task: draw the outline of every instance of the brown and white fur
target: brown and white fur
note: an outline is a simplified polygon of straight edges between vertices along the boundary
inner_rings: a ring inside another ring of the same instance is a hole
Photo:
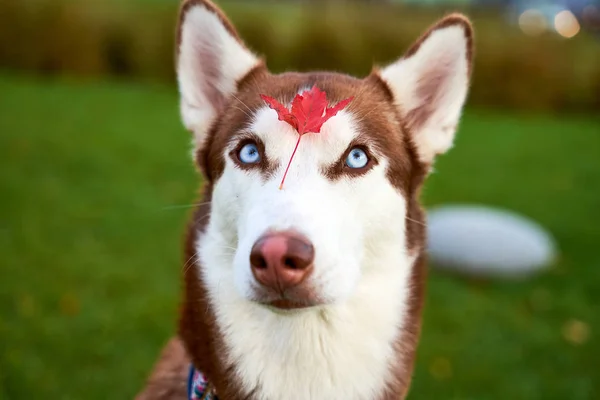
[[[167,345],[140,399],[186,399],[185,383],[190,361],[210,378],[221,400],[342,399],[404,399],[410,384],[419,333],[425,274],[425,219],[419,204],[419,190],[436,156],[450,149],[468,89],[472,56],[472,28],[466,17],[454,13],[434,24],[399,60],[360,79],[332,72],[270,74],[263,61],[245,46],[224,14],[210,0],[187,0],[182,4],[178,32],[177,69],[183,121],[194,137],[194,158],[205,179],[204,195],[188,227],[184,262],[184,295],[178,336]],[[300,309],[281,309],[271,305],[251,271],[249,256],[253,244],[266,232],[299,231],[313,244],[315,253],[312,273],[302,284],[302,290],[289,292],[289,299],[307,306]],[[277,189],[298,134],[261,100],[259,94],[270,95],[286,105],[298,93],[315,85],[326,92],[330,105],[354,95],[350,106],[325,123],[320,134],[304,135],[282,191]],[[242,141],[254,141],[261,155],[260,163],[242,166],[236,155]],[[358,145],[368,153],[369,165],[356,171],[343,164],[350,149]]]

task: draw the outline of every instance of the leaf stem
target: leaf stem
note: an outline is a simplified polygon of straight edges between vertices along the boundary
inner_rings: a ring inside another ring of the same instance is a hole
[[[296,152],[300,142],[302,135],[299,134],[299,137],[296,144],[294,149],[287,166],[283,177],[279,187],[279,190],[282,190],[284,182],[288,172],[290,166],[294,156]]]

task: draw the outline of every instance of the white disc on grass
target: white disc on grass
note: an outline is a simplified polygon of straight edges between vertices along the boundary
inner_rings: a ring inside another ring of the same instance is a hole
[[[538,224],[527,218],[512,212],[481,206],[456,205],[438,207],[428,212],[428,245],[429,259],[432,266],[442,269],[449,269],[480,276],[523,276],[539,270],[552,263],[556,254],[554,241],[550,234]]]

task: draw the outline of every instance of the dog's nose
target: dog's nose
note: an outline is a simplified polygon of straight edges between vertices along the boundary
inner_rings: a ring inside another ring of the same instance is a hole
[[[267,234],[258,239],[251,250],[250,261],[252,272],[259,283],[277,291],[282,292],[301,283],[309,274],[312,269],[314,258],[314,248],[308,239],[295,232],[278,232]]]

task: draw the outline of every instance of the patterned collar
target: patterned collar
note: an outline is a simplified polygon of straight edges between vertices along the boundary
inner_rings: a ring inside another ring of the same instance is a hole
[[[215,392],[214,387],[210,383],[207,378],[202,372],[197,370],[193,365],[191,365],[188,380],[187,390],[188,394],[188,400],[219,400]]]

